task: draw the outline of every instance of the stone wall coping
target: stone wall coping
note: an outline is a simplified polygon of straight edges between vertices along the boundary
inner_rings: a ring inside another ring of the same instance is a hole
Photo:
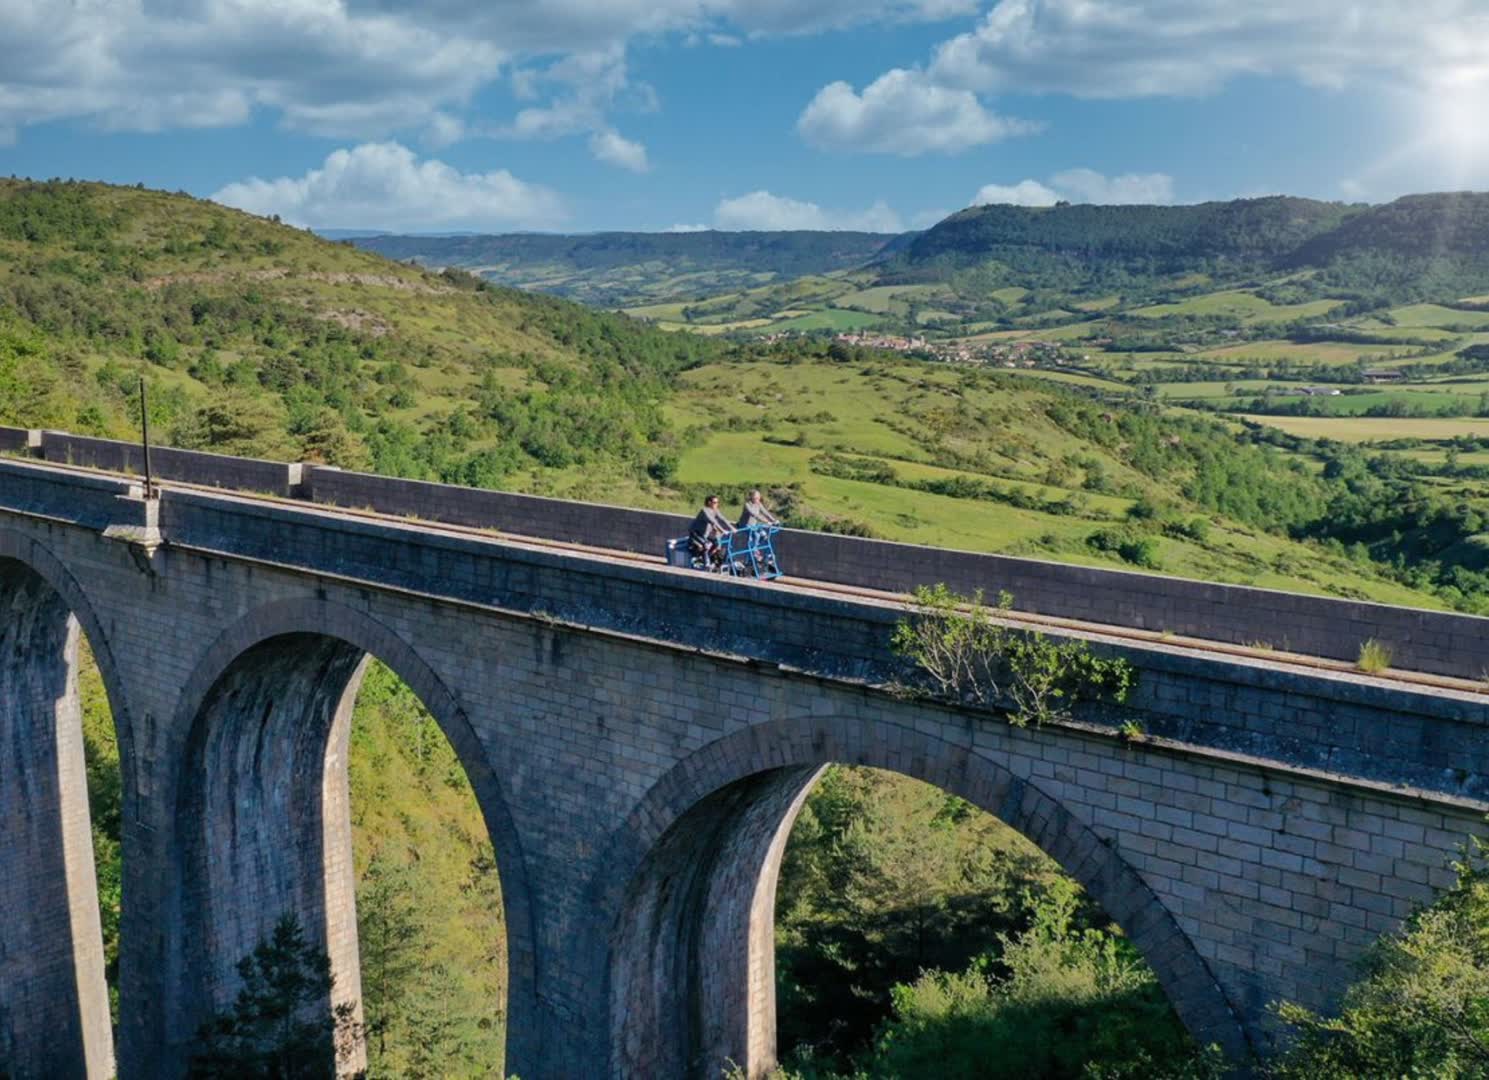
[[[138,478],[121,477],[115,474],[75,468],[61,469],[46,463],[20,458],[11,458],[0,456],[0,474],[10,474],[93,491],[107,492],[121,497],[140,490],[140,482]]]

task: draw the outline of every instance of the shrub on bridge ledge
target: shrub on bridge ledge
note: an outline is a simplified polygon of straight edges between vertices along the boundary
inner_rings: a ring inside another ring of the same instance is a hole
[[[1061,639],[1008,626],[1013,596],[1001,591],[994,606],[986,605],[982,591],[967,599],[942,584],[918,587],[913,594],[914,611],[897,625],[891,643],[896,653],[914,663],[920,684],[906,689],[951,702],[1006,710],[1012,723],[1019,726],[1067,718],[1077,701],[1125,701],[1137,675],[1126,659],[1098,657],[1082,639]]]

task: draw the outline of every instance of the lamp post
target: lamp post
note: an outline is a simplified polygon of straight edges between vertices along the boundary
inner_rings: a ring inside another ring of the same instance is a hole
[[[155,497],[151,459],[146,381],[142,374],[139,381],[139,393],[141,413],[143,457],[144,463],[145,485],[145,496],[147,500]]]

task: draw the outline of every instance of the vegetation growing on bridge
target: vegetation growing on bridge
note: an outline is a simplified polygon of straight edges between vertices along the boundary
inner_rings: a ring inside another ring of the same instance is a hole
[[[949,702],[1006,710],[1012,723],[1021,726],[1068,718],[1078,702],[1124,702],[1136,679],[1136,671],[1124,658],[1098,656],[1083,639],[1059,638],[1007,625],[1014,616],[1012,595],[1001,591],[994,606],[985,605],[983,592],[964,598],[940,583],[915,589],[912,613],[897,624],[892,640],[894,651],[914,663],[918,681],[906,688],[909,692],[920,691]]]

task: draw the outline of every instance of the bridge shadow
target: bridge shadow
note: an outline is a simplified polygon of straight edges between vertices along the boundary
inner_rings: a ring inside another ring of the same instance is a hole
[[[78,676],[82,629],[68,602],[39,574],[17,560],[0,558],[0,867],[0,1028],[0,1072],[15,1078],[112,1074],[113,1049],[90,821]]]

